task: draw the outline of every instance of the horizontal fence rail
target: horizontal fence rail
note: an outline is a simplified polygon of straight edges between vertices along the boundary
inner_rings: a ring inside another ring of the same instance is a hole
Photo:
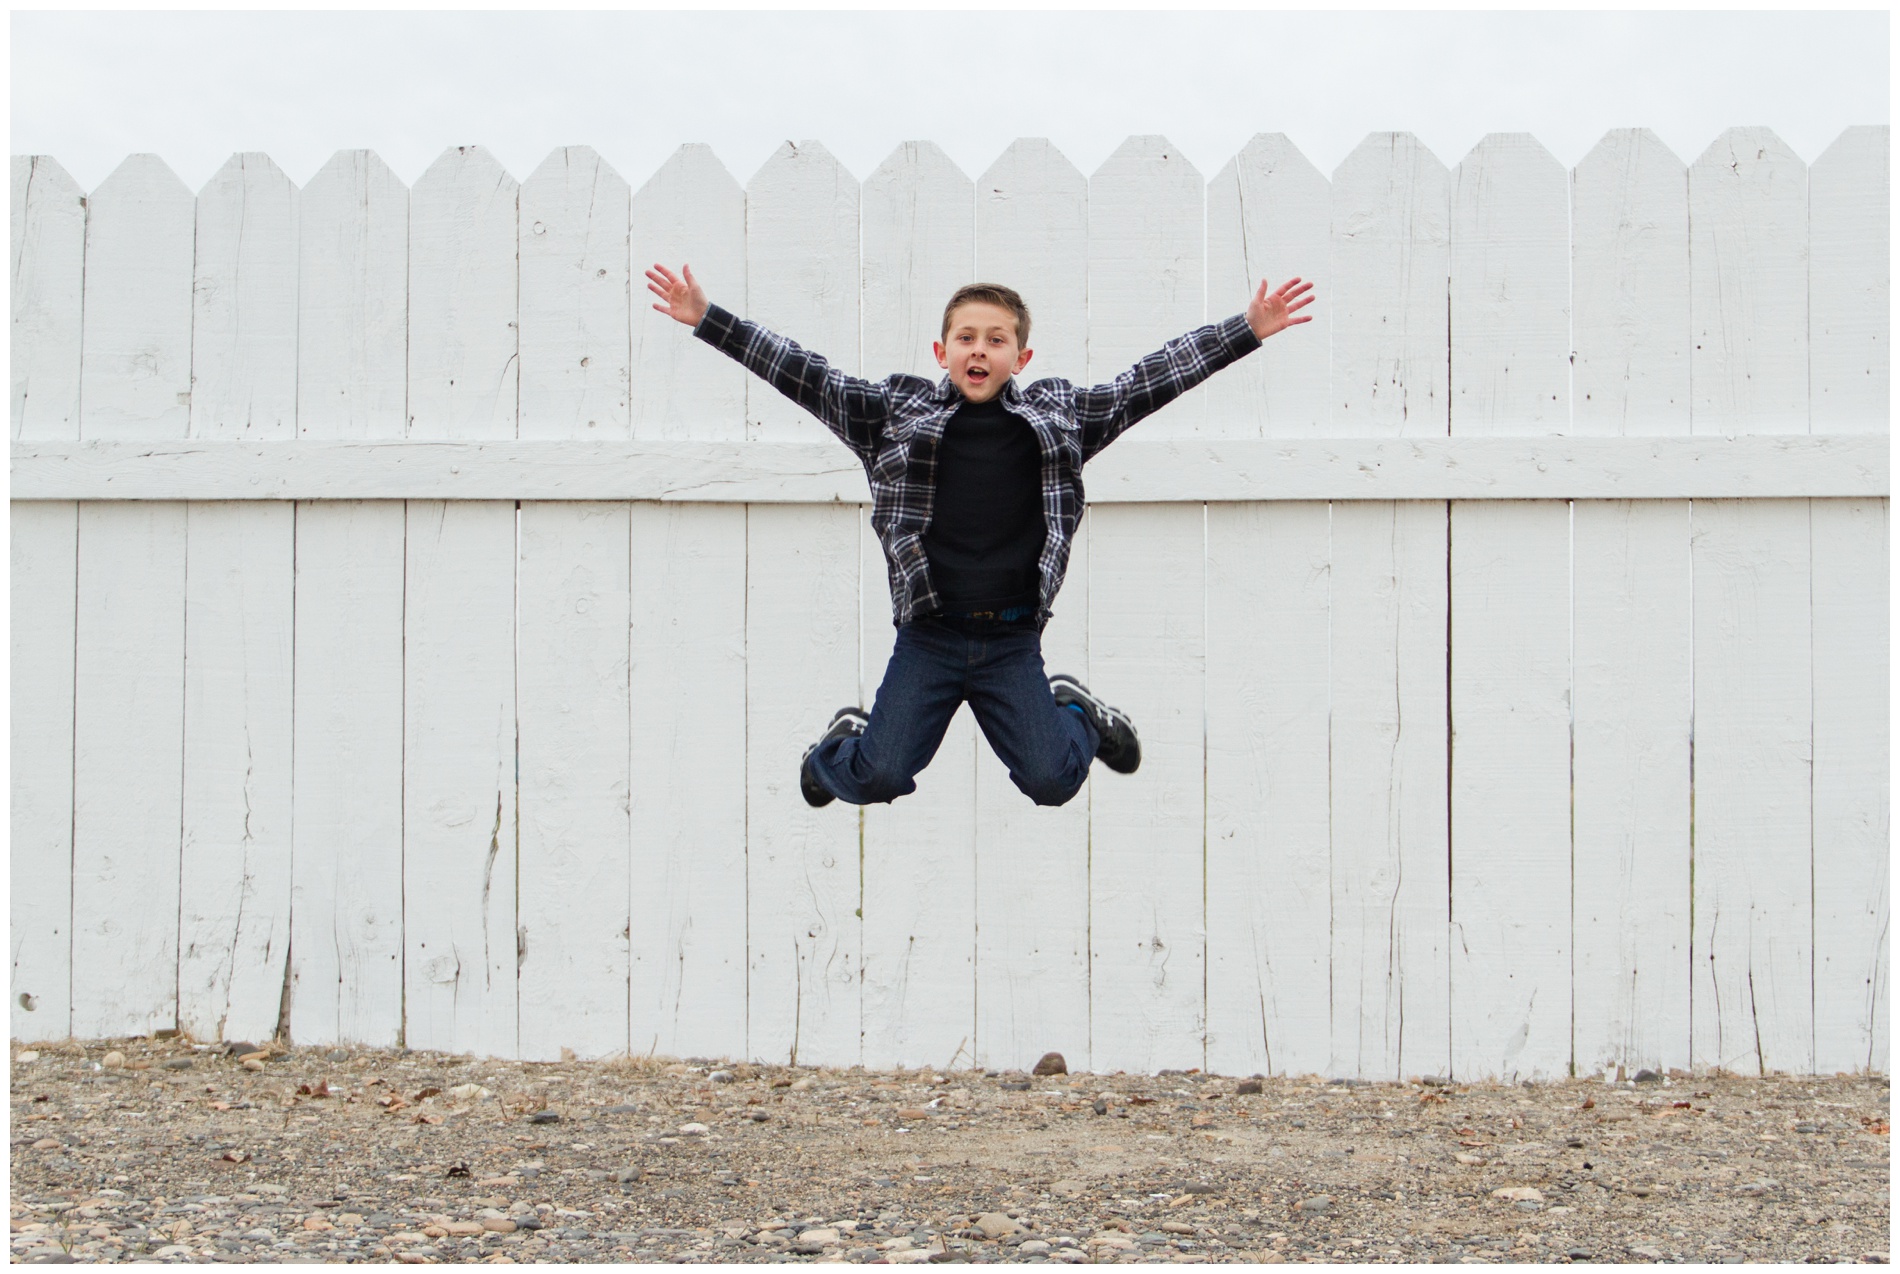
[[[1086,177],[1044,141],[1020,140],[974,181],[929,143],[906,143],[861,184],[815,143],[787,144],[742,188],[704,146],[685,146],[637,191],[585,147],[564,148],[519,182],[479,147],[454,147],[409,187],[369,152],[341,152],[300,190],[262,154],[237,155],[195,196],[154,156],[134,156],[88,194],[46,156],[12,160],[12,1034],[23,1039],[184,1028],[201,1037],[355,1041],[541,1058],[659,1052],[851,1063],[1023,1065],[1056,1048],[1078,1069],[1545,1077],[1611,1066],[1826,1071],[1888,1067],[1888,129],[1853,128],[1808,166],[1765,129],[1732,129],[1686,165],[1644,129],[1615,131],[1568,173],[1527,135],[1493,134],[1450,169],[1406,133],[1372,135],[1328,178],[1279,135],[1259,135],[1209,182],[1160,137],[1135,137]],[[1088,468],[1090,503],[1044,652],[1133,716],[1145,748],[1136,776],[1099,773],[1068,807],[1031,806],[962,713],[914,795],[890,806],[807,808],[796,761],[839,704],[871,702],[893,642],[886,577],[857,463],[817,422],[647,306],[640,270],[690,260],[714,299],[866,375],[929,374],[944,299],[973,278],[1011,283],[1030,301],[1035,375],[1103,381],[1180,331],[1240,310],[1260,277],[1313,279],[1316,315],[1141,424]]]

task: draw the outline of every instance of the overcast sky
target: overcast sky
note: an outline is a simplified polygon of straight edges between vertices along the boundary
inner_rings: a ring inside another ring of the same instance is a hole
[[[1017,136],[1046,136],[1087,174],[1132,133],[1163,133],[1209,178],[1256,132],[1283,132],[1325,173],[1372,130],[1409,130],[1452,166],[1488,131],[1528,131],[1571,166],[1610,128],[1647,125],[1687,161],[1732,125],[1767,125],[1810,162],[1848,126],[1889,120],[1889,16],[1885,13],[1206,13],[985,11],[940,13],[21,13],[11,15],[12,153],[51,154],[88,190],[131,152],[157,152],[195,190],[235,151],[265,151],[301,185],[338,149],[370,147],[410,183],[449,145],[483,144],[520,178],[560,145],[591,144],[637,188],[681,142],[707,142],[744,183],[783,140],[819,140],[862,179],[904,139],[933,139],[974,178]]]

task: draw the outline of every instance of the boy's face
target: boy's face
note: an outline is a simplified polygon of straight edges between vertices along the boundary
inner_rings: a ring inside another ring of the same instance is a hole
[[[1020,347],[1015,314],[1008,309],[986,302],[968,302],[953,311],[944,340],[932,344],[940,366],[947,370],[954,385],[969,402],[983,403],[997,397],[1011,376],[1026,367],[1034,351]]]

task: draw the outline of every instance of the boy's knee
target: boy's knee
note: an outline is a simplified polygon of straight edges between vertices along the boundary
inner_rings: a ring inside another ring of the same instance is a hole
[[[1037,776],[1029,778],[1012,775],[1017,787],[1038,806],[1052,807],[1064,805],[1079,792],[1083,780],[1072,776]]]

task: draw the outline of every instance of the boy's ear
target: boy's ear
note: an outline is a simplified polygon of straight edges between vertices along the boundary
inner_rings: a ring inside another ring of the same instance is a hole
[[[948,369],[947,350],[942,341],[933,341],[933,352],[941,368]]]
[[[1029,362],[1033,354],[1033,350],[1025,348],[1021,351],[1017,359],[1012,374],[1020,373]]]

